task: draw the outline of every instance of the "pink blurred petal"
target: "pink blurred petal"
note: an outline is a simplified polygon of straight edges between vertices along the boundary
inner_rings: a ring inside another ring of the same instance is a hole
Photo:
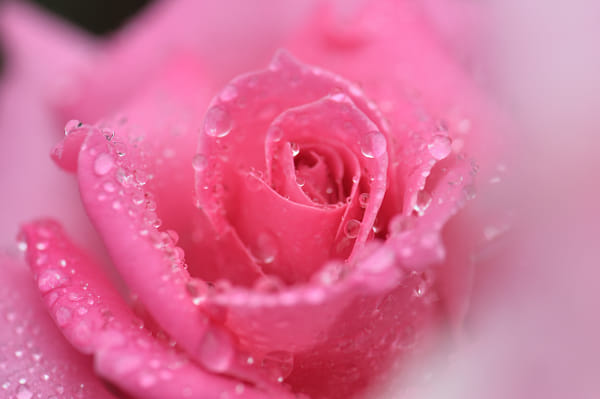
[[[190,362],[186,357],[163,341],[159,341],[141,325],[113,287],[83,253],[66,238],[59,225],[53,222],[41,221],[24,226],[23,232],[27,245],[27,259],[32,270],[43,300],[55,321],[69,341],[82,352],[94,354],[96,371],[117,386],[137,397],[152,398],[182,398],[189,397],[210,398],[227,393],[249,398],[272,397],[241,383],[205,372]],[[221,361],[216,357],[211,361]]]
[[[31,278],[31,274],[22,261],[0,255],[0,313],[2,317],[2,326],[0,330],[0,378],[3,397],[17,398],[56,397],[78,396],[79,397],[104,399],[115,398],[106,389],[101,380],[94,375],[91,359],[78,353],[64,338],[49,317],[39,298],[39,294]]]
[[[191,54],[202,59],[210,78],[208,83],[213,91],[237,74],[256,68],[268,60],[273,52],[285,39],[306,13],[313,2],[279,1],[263,0],[250,4],[242,0],[226,0],[218,2],[200,2],[187,0],[176,2],[156,2],[108,40],[102,50],[102,58],[96,63],[93,73],[87,73],[77,82],[81,88],[78,95],[58,102],[66,117],[76,115],[81,119],[94,120],[116,110],[127,101],[131,94],[143,90],[145,83],[157,77],[163,64],[183,53]],[[82,101],[92,94],[94,101]],[[108,86],[105,82],[120,82]]]

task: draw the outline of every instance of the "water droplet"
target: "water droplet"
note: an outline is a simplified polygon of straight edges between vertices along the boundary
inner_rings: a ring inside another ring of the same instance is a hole
[[[193,167],[195,171],[199,172],[203,171],[207,168],[208,164],[208,161],[205,155],[201,154],[197,154],[193,157],[192,162],[192,167]]]
[[[112,203],[112,208],[117,211],[122,209],[122,205],[120,201],[117,200]]]
[[[136,180],[139,185],[144,185],[151,179],[151,175],[146,172],[142,170],[135,170],[134,175]]]
[[[354,175],[352,178],[352,182],[355,184],[356,184],[360,181],[360,177],[358,175]]]
[[[233,85],[229,84],[231,85],[227,85],[221,92],[220,95],[220,99],[225,102],[228,102],[233,100],[238,96],[238,92],[237,88]]]
[[[343,92],[339,92],[330,95],[331,100],[335,101],[336,102],[342,102],[349,101],[349,97],[344,93]]]
[[[4,382],[2,385],[2,389],[6,390],[10,387],[10,383],[8,382]]]
[[[301,176],[296,176],[296,182],[298,186],[303,187],[305,184],[305,179]]]
[[[465,197],[467,200],[471,200],[475,198],[476,196],[476,191],[474,186],[472,185],[468,185],[464,187],[463,190]]]
[[[225,331],[215,326],[211,326],[206,331],[199,346],[198,353],[198,360],[209,370],[215,372],[222,372],[228,369],[235,356],[231,339]]]
[[[362,138],[360,144],[361,148],[361,152],[365,157],[370,158],[376,158],[384,154],[386,150],[387,145],[386,140],[383,134],[377,131],[369,133]]]
[[[207,111],[204,122],[204,133],[209,136],[218,138],[223,137],[229,134],[232,128],[233,123],[226,109],[220,106],[214,106]]]
[[[36,249],[40,251],[43,251],[47,249],[48,247],[48,243],[46,242],[38,242],[36,245]]]
[[[116,186],[112,181],[108,181],[103,184],[103,188],[105,192],[111,193],[115,191],[116,190]]]
[[[367,207],[369,200],[369,194],[367,193],[361,193],[359,196],[359,203],[361,207],[363,209]]]
[[[114,161],[110,155],[106,153],[99,154],[94,163],[94,169],[95,173],[101,176],[107,174],[111,170],[114,165]]]
[[[281,128],[277,126],[273,126],[269,128],[268,138],[269,137],[270,138],[272,142],[279,142],[283,136],[283,132]]]
[[[448,136],[442,135],[435,135],[432,142],[428,146],[429,151],[434,159],[439,160],[446,158],[450,154],[451,150],[452,141]]]
[[[262,367],[267,370],[274,380],[281,382],[290,375],[293,369],[294,358],[292,353],[285,351],[274,351],[266,354],[261,363]]]
[[[399,234],[408,231],[412,226],[413,222],[412,218],[401,214],[397,214],[390,220],[389,225],[389,232],[392,234]]]
[[[210,292],[210,288],[206,282],[200,279],[192,278],[186,284],[186,290],[192,299],[193,304],[197,306],[204,302],[207,298]]]
[[[51,269],[47,269],[42,272],[38,278],[38,287],[43,294],[53,289],[63,286],[69,279],[60,272],[56,270]]]
[[[261,232],[258,236],[252,250],[253,255],[257,258],[257,261],[265,264],[269,264],[274,261],[278,251],[277,241],[274,236],[270,233],[266,232]]]
[[[113,147],[115,151],[116,154],[120,157],[122,157],[126,155],[127,146],[123,143],[121,142],[114,142]]]
[[[298,144],[294,142],[291,142],[289,143],[293,158],[299,154],[300,150],[299,146]]]
[[[69,323],[72,315],[71,310],[65,307],[59,307],[55,312],[55,318],[58,325],[62,327]]]
[[[361,222],[355,219],[351,219],[346,222],[346,223],[344,227],[344,232],[346,236],[347,237],[352,239],[357,237],[361,226]]]
[[[33,392],[29,389],[27,385],[20,385],[17,390],[16,399],[31,399],[33,396]]]
[[[428,208],[432,201],[432,198],[430,193],[424,190],[422,190],[417,193],[416,200],[415,205],[414,203],[413,209],[417,212],[419,216],[422,216],[427,208]]]
[[[101,131],[105,138],[109,141],[110,141],[114,138],[115,134],[115,131],[109,128],[102,128]]]
[[[261,292],[272,293],[280,291],[284,287],[284,283],[279,278],[275,276],[266,275],[259,278],[254,284],[254,289]]]
[[[83,126],[82,122],[78,120],[69,120],[65,125],[64,129],[65,135],[69,135],[74,130]]]
[[[143,388],[149,388],[153,386],[156,382],[156,377],[152,374],[144,372],[140,374],[139,381],[139,385]]]

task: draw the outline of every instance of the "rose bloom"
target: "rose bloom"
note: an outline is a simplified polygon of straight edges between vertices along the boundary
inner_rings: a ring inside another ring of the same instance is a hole
[[[7,251],[2,255],[0,380],[3,396],[27,399],[39,397],[226,398],[337,398],[385,396],[391,380],[391,397],[443,397],[455,381],[469,380],[481,363],[476,355],[494,346],[481,340],[460,355],[457,375],[444,372],[456,344],[468,340],[464,333],[472,309],[482,309],[481,293],[507,277],[497,271],[514,261],[505,251],[511,218],[501,198],[508,166],[502,154],[506,143],[518,138],[469,68],[477,44],[456,39],[474,36],[450,23],[433,23],[443,12],[429,16],[412,2],[387,0],[345,3],[246,1],[156,3],[107,40],[92,39],[20,2],[2,4],[0,26],[6,62],[0,84],[0,129],[4,140],[2,162],[2,239]],[[510,334],[493,329],[486,339],[496,343]],[[433,353],[440,358],[435,367],[423,362]],[[472,291],[476,265],[483,273]],[[499,362],[511,364],[515,358],[508,355]],[[19,230],[17,244],[8,245]]]

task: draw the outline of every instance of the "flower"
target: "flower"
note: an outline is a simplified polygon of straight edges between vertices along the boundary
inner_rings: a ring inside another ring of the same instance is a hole
[[[298,59],[284,51],[277,52],[266,70],[244,74],[224,85],[191,44],[169,47],[168,57],[157,57],[132,30],[129,44],[102,51],[106,61],[82,56],[81,76],[55,101],[61,115],[79,118],[66,123],[64,139],[51,152],[58,166],[76,175],[81,201],[112,262],[133,298],[129,307],[113,284],[104,277],[93,255],[79,247],[57,222],[45,219],[24,224],[20,240],[44,303],[59,329],[74,348],[94,357],[95,373],[132,397],[161,398],[233,396],[250,397],[291,397],[299,392],[317,398],[357,395],[426,350],[430,336],[446,319],[459,326],[467,305],[469,272],[468,251],[459,241],[468,237],[467,220],[446,223],[474,195],[472,183],[477,168],[465,151],[487,154],[479,147],[491,137],[491,117],[486,103],[422,25],[419,15],[408,4],[389,1],[368,4],[348,25],[322,10],[286,46]],[[128,62],[149,67],[132,78]],[[172,29],[174,11],[164,24]],[[409,33],[411,41],[398,40]]]

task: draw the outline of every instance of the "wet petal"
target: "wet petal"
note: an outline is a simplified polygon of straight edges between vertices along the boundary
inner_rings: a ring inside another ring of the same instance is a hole
[[[120,388],[137,397],[160,398],[180,398],[191,397],[209,398],[226,393],[252,398],[270,397],[273,393],[262,392],[242,383],[208,373],[189,361],[187,357],[164,341],[159,340],[143,327],[112,286],[82,252],[67,239],[58,224],[46,220],[24,226],[23,233],[28,247],[27,260],[33,272],[44,303],[67,339],[80,351],[94,355],[96,372]],[[216,356],[212,362],[221,362]]]
[[[2,255],[0,259],[0,316],[2,320],[0,331],[0,391],[4,397],[26,398],[62,396],[86,396],[105,399],[114,398],[103,385],[102,381],[95,376],[90,359],[77,352],[64,338],[48,315],[41,301],[30,272],[21,260],[12,259]]]

